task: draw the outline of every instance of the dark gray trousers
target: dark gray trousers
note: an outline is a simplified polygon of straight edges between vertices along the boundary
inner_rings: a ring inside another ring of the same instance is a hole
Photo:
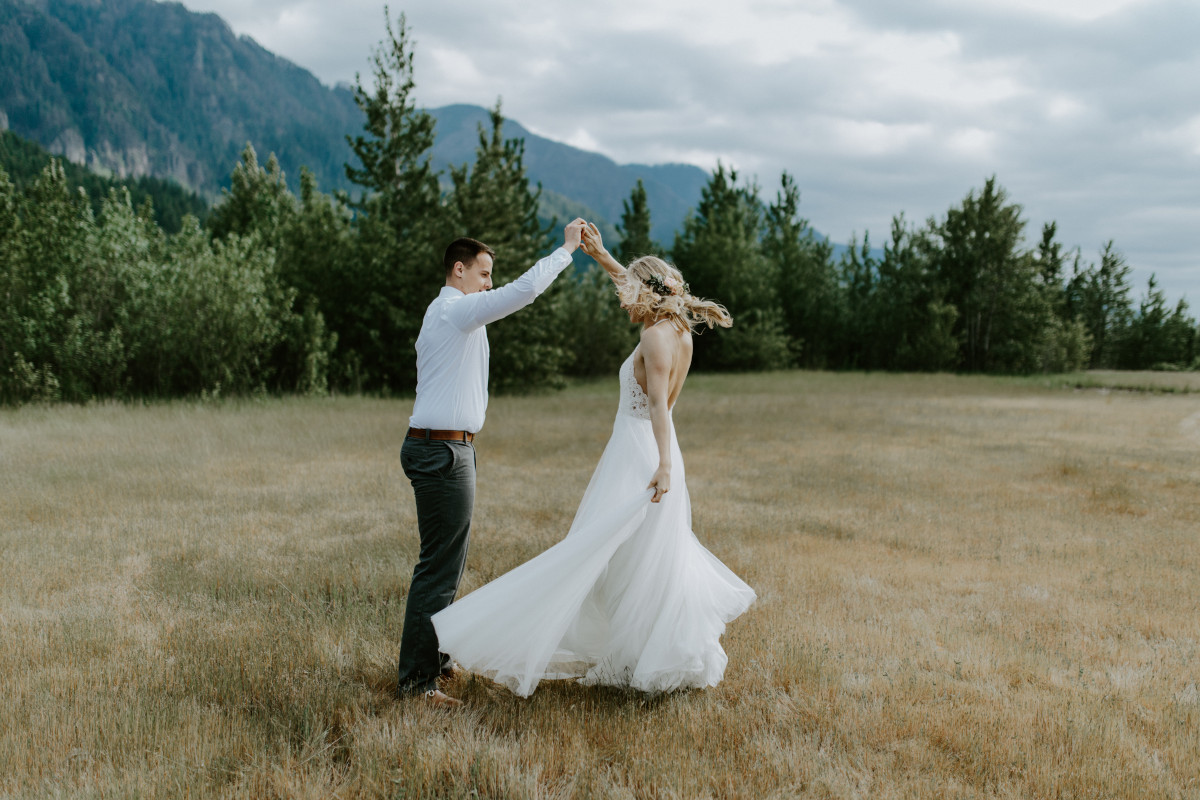
[[[398,688],[400,693],[416,693],[436,688],[436,680],[441,670],[450,664],[450,657],[440,652],[431,616],[449,605],[454,599],[466,560],[476,483],[475,447],[468,443],[406,438],[402,446],[401,464],[414,489],[420,542],[420,551],[408,593],[398,667]]]

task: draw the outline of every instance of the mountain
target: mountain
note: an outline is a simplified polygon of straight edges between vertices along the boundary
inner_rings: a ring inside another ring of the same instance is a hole
[[[62,164],[67,185],[82,187],[89,197],[94,215],[100,216],[103,201],[114,190],[128,190],[133,207],[138,208],[148,199],[151,203],[157,223],[167,232],[174,233],[181,229],[184,216],[189,214],[203,220],[208,215],[209,204],[198,195],[185,189],[172,180],[148,176],[123,179],[101,176],[80,165],[64,160]],[[36,181],[52,159],[52,155],[36,143],[21,138],[11,131],[0,131],[0,166],[14,186],[19,190]]]
[[[90,169],[124,178],[151,176],[170,179],[210,199],[218,198],[247,141],[253,144],[262,161],[273,152],[294,185],[302,165],[312,170],[324,190],[351,189],[342,166],[352,157],[344,135],[360,132],[363,118],[346,86],[327,88],[308,71],[264,49],[247,36],[238,37],[217,14],[188,12],[181,4],[148,0],[0,0],[0,130],[8,129]],[[525,138],[527,174],[544,188],[543,211],[565,217],[580,214],[615,224],[638,177],[645,183],[657,240],[668,246],[709,175],[693,165],[618,165],[609,158],[535,135],[513,120],[507,120],[504,135]],[[433,157],[436,167],[473,162],[479,123],[487,124],[487,111],[475,106],[453,105],[430,110],[439,123]]]
[[[247,140],[261,152],[274,152],[294,177],[301,163],[312,168],[326,187],[342,185],[337,179],[350,152],[343,133],[361,126],[361,117],[348,90],[324,87],[311,73],[265,50],[248,37],[237,37],[218,15],[192,13],[177,3],[160,3],[149,0],[0,0],[0,125],[78,163],[125,178],[147,175],[169,178],[213,198],[226,182]]]
[[[506,119],[503,130],[505,138],[523,138],[526,144],[525,165],[531,180],[542,184],[544,191],[574,201],[609,223],[619,223],[625,201],[639,178],[643,180],[651,210],[652,236],[667,247],[672,244],[674,231],[680,227],[687,213],[696,203],[709,176],[703,169],[690,165],[678,164],[656,165],[620,165],[603,155],[583,150],[533,134],[514,120]],[[433,152],[433,164],[437,169],[473,162],[479,125],[490,128],[489,112],[475,105],[451,105],[429,110],[437,121],[437,139]]]

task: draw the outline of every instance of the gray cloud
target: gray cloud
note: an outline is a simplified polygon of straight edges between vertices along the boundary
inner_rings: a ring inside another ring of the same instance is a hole
[[[773,195],[782,169],[795,175],[803,195],[802,213],[836,241],[867,230],[881,243],[896,213],[917,224],[944,211],[993,174],[1025,210],[1031,240],[1045,221],[1056,220],[1063,243],[1081,248],[1089,261],[1110,238],[1134,266],[1137,294],[1152,270],[1173,299],[1185,294],[1200,304],[1200,191],[1200,51],[1194,44],[1200,9],[1192,0],[1060,0],[1053,5],[1027,0],[913,0],[812,0],[808,2],[697,3],[680,0],[600,0],[570,11],[547,1],[439,2],[419,0],[404,7],[416,48],[418,100],[430,106],[462,101],[487,106],[503,95],[505,112],[539,134],[595,149],[623,163],[690,162],[709,169],[720,160],[759,180],[767,197]],[[218,11],[234,28],[333,83],[369,73],[368,52],[383,36],[383,5],[365,0],[184,0],[191,9]]]

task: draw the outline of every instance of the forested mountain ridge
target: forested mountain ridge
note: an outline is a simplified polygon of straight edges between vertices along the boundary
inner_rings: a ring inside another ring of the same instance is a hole
[[[153,208],[155,221],[168,233],[176,233],[181,229],[184,216],[189,214],[203,220],[208,214],[208,203],[200,196],[182,187],[172,180],[148,176],[121,179],[99,175],[80,165],[67,161],[62,164],[65,177],[69,184],[84,189],[91,203],[93,214],[99,215],[103,202],[113,190],[128,190],[133,207],[139,208],[148,200]],[[0,168],[17,189],[22,189],[40,178],[54,156],[37,144],[22,138],[11,131],[0,131]]]
[[[295,173],[305,164],[327,183],[333,182],[350,152],[342,134],[359,126],[361,117],[348,90],[326,88],[309,72],[265,50],[248,37],[237,37],[218,15],[192,13],[179,4],[137,0],[0,0],[0,123],[76,163],[124,177],[154,176],[168,178],[213,198],[249,140],[260,150],[274,152]]]
[[[264,49],[249,37],[238,37],[217,14],[192,12],[178,4],[139,0],[0,0],[0,125],[76,163],[117,177],[166,177],[215,201],[248,141],[263,156],[274,153],[293,188],[298,187],[300,166],[309,167],[324,190],[351,189],[343,167],[352,157],[344,136],[361,132],[363,116],[346,86],[328,88],[303,68]],[[535,135],[511,119],[504,125],[504,136],[525,139],[528,176],[545,188],[545,211],[591,212],[612,224],[638,178],[643,179],[652,213],[653,235],[666,246],[698,199],[708,174],[693,165],[619,165],[606,157]],[[430,110],[439,123],[432,158],[436,168],[471,162],[478,141],[477,125],[487,125],[487,110],[476,106],[454,105]]]

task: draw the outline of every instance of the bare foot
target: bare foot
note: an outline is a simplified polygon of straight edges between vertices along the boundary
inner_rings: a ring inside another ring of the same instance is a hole
[[[459,707],[463,705],[462,701],[449,696],[437,689],[432,689],[425,692],[423,696],[425,701],[433,707],[450,709]]]

